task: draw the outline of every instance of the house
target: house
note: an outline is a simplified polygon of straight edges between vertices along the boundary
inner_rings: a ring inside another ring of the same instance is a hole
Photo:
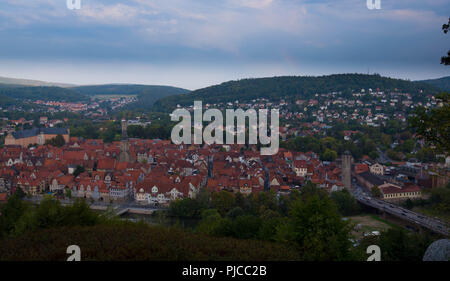
[[[397,185],[389,183],[385,183],[385,184],[378,186],[382,194],[384,200],[399,200],[420,198],[422,197],[421,188],[416,185],[412,184],[401,187]]]
[[[369,171],[369,166],[367,164],[361,163],[359,163],[355,165],[354,170],[356,174],[361,174],[361,173]]]
[[[371,164],[370,169],[369,167],[371,173],[377,175],[384,175],[384,166],[378,163],[376,163],[372,165]]]
[[[67,187],[69,187],[72,185],[73,181],[73,176],[69,175],[65,175],[57,178],[55,178],[52,180],[50,185],[49,188],[51,192],[59,191],[63,190]]]
[[[293,165],[293,169],[297,176],[301,177],[305,177],[308,171],[308,166],[306,160],[294,160]]]

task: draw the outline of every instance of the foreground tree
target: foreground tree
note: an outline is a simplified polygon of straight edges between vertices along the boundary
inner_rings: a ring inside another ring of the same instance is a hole
[[[450,152],[450,107],[449,103],[450,99],[450,94],[446,93],[442,93],[436,97],[439,106],[430,110],[422,107],[416,110],[416,115],[410,119],[410,126],[416,129],[416,132],[430,144],[434,146],[438,149],[446,152]]]
[[[443,56],[441,59],[441,64],[448,65],[450,65],[450,51],[448,51],[447,56]],[[449,22],[447,24],[443,24],[442,29],[445,34],[447,34],[449,30],[450,26],[450,19],[449,17]]]
[[[282,242],[286,242],[291,244],[299,250],[303,260],[314,261],[327,261],[346,260],[351,259],[349,235],[351,228],[348,222],[342,220],[333,201],[327,197],[323,197],[318,194],[314,194],[297,200],[293,204],[290,213],[291,217],[286,224],[283,224],[278,227],[278,240]]]
[[[338,210],[341,215],[346,216],[350,216],[359,214],[361,211],[361,209],[356,200],[348,191],[349,190],[345,189],[341,191],[332,192],[330,196],[336,204],[338,206]]]

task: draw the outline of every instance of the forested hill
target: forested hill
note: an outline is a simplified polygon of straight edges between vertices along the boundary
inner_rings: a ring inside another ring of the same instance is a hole
[[[318,93],[338,92],[349,93],[363,89],[379,89],[383,91],[394,91],[398,90],[413,94],[424,93],[436,93],[440,90],[429,84],[385,77],[378,75],[354,74],[335,74],[337,75],[321,76],[316,77],[310,76],[290,76],[266,78],[248,79],[227,82],[217,85],[197,90],[187,94],[167,97],[159,100],[155,103],[155,107],[162,109],[169,110],[175,108],[177,104],[184,106],[188,105],[192,105],[194,100],[200,100],[206,103],[233,102],[236,100],[245,101],[260,98],[278,99],[281,98],[309,98]]]
[[[13,85],[8,85],[6,86],[0,86],[0,95],[8,97],[15,100],[19,103],[25,100],[34,100],[57,101],[61,101],[72,102],[83,101],[89,98],[71,89],[64,88],[53,86],[46,86],[32,87]]]
[[[106,84],[104,85],[92,85],[72,87],[71,89],[83,94],[88,95],[137,95],[144,94],[165,95],[169,93],[180,94],[186,93],[190,91],[185,89],[168,86],[147,85],[127,84]]]
[[[443,91],[450,91],[450,76],[446,76],[448,77],[437,78],[439,79],[433,79],[418,81],[419,82],[427,83],[436,87]]]
[[[62,101],[71,102],[81,102],[88,101],[91,96],[100,95],[111,96],[116,95],[125,96],[130,95],[137,96],[138,101],[127,106],[131,109],[147,109],[151,107],[156,100],[172,95],[177,95],[190,92],[184,89],[167,86],[137,85],[126,84],[120,85],[106,85],[80,86],[67,88],[54,86],[28,86],[16,84],[4,84],[0,83],[0,106],[21,105],[26,100]]]
[[[130,95],[137,96],[139,101],[136,103],[129,105],[128,108],[133,109],[147,109],[152,106],[155,101],[168,96],[175,95],[185,94],[189,92],[189,90],[168,86],[146,85],[124,84],[105,84],[107,85],[102,85],[82,86],[70,88],[84,95],[92,96],[93,95]]]
[[[10,85],[15,85],[24,87],[25,86],[45,86],[50,87],[54,86],[59,87],[67,87],[76,86],[72,84],[62,83],[52,82],[48,82],[37,80],[23,79],[4,77],[0,77],[0,86],[5,84]]]

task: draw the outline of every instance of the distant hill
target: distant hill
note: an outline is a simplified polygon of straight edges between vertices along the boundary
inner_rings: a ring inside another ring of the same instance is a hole
[[[5,107],[14,105],[16,102],[15,100],[7,96],[0,94],[0,107]]]
[[[15,86],[4,87],[0,87],[0,95],[6,96],[13,99],[17,100],[18,103],[24,100],[34,100],[57,101],[61,101],[72,102],[83,101],[89,98],[73,90],[67,88],[42,86],[36,87],[28,87],[13,85]]]
[[[448,77],[444,77],[436,79],[432,79],[417,81],[419,82],[426,83],[434,86],[438,88],[443,91],[450,91],[450,76],[446,76]]]
[[[72,87],[76,85],[62,83],[46,82],[37,80],[21,79],[16,78],[0,77],[0,84],[14,85],[21,86],[46,86],[51,87],[49,86],[64,87]]]
[[[52,100],[72,102],[87,100],[87,97],[73,90],[67,89],[67,87],[72,87],[75,85],[70,84],[47,82],[36,80],[23,79],[0,77],[0,106],[23,105],[23,100],[46,100],[44,101]]]
[[[53,86],[34,86],[31,84],[55,84],[40,81],[9,78],[0,77],[0,106],[8,106],[14,104],[19,104],[26,100],[49,100],[73,102],[84,101],[88,100],[90,96],[99,95],[136,95],[139,101],[133,104],[128,105],[128,109],[147,109],[151,107],[156,100],[172,95],[176,95],[188,93],[188,90],[174,87],[166,86],[139,85],[127,84],[114,84],[100,85],[78,86],[63,84],[65,87]]]
[[[159,100],[155,103],[155,107],[166,110],[171,110],[179,104],[183,106],[192,105],[194,100],[200,100],[205,103],[234,102],[235,100],[246,101],[258,98],[267,98],[271,99],[288,98],[311,98],[317,93],[324,93],[341,91],[345,93],[350,93],[355,90],[366,89],[379,89],[384,91],[391,90],[399,90],[408,92],[412,94],[423,92],[424,93],[435,93],[440,90],[429,84],[385,77],[379,75],[353,74],[335,74],[337,75],[320,76],[316,77],[310,76],[290,76],[266,78],[248,79],[227,82],[217,85],[193,91],[187,95],[185,94],[167,97]]]
[[[168,86],[147,85],[125,84],[106,84],[108,85],[103,85],[81,86],[69,88],[80,93],[81,94],[89,96],[100,95],[137,95],[139,102],[132,104],[127,107],[130,109],[147,109],[153,106],[153,103],[157,100],[168,96],[175,95],[185,94],[189,92],[189,90]]]

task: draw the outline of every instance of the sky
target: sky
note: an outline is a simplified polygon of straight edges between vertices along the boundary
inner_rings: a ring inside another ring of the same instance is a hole
[[[381,9],[368,9],[366,0],[133,0],[126,1],[106,0],[81,0],[81,9],[68,10],[66,0],[0,0],[0,76],[79,84],[130,83],[168,85],[186,88],[192,90],[236,79],[288,75],[324,75],[338,73],[377,73],[386,76],[414,80],[450,76],[450,67],[440,65],[440,59],[450,48],[450,34],[445,35],[441,30],[442,24],[447,23],[450,15],[450,0],[381,0]]]

